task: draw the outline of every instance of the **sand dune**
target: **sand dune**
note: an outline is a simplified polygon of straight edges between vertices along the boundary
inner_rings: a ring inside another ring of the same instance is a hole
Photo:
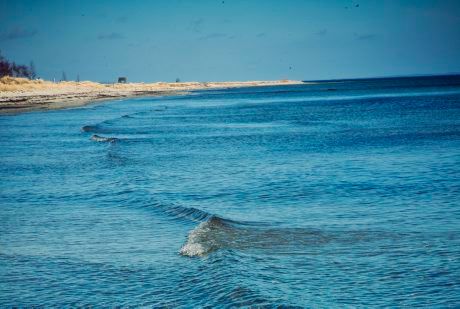
[[[4,77],[0,79],[0,113],[14,113],[42,109],[56,109],[80,106],[99,100],[137,96],[148,96],[177,95],[192,90],[241,87],[264,86],[299,84],[303,82],[290,80],[272,81],[230,82],[197,82],[167,83],[163,82],[151,83],[103,84],[89,81],[77,82],[64,82],[54,83],[49,81],[37,80],[30,80],[23,78]]]

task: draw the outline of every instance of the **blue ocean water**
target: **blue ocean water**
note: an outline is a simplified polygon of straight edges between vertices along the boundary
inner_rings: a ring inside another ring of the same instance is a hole
[[[460,76],[329,81],[303,85],[202,91],[180,96],[118,100],[80,108],[0,117],[0,306],[78,306],[225,307],[347,307],[459,307],[460,300]]]

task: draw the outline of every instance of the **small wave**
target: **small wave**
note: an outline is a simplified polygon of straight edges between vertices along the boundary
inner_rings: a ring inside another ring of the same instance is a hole
[[[94,135],[91,136],[90,140],[98,142],[103,142],[114,143],[118,141],[119,139],[112,137],[105,137],[94,134]]]
[[[187,238],[187,242],[183,245],[179,252],[181,255],[193,257],[196,256],[203,256],[209,253],[218,249],[219,245],[218,239],[219,237],[219,230],[216,226],[221,225],[222,220],[220,218],[213,216],[208,221],[202,222],[193,230],[189,234]]]
[[[188,221],[197,222],[202,222],[207,220],[212,217],[212,214],[208,213],[205,211],[191,207],[186,207],[169,203],[162,203],[164,202],[150,200],[150,201],[146,203],[142,201],[135,203],[140,208],[142,208],[156,211],[171,217],[174,219],[184,219]]]
[[[224,219],[217,216],[212,216],[206,221],[202,222],[194,229],[189,234],[186,242],[181,248],[179,254],[191,257],[199,257],[204,256],[220,249],[234,249],[238,250],[253,249],[277,249],[281,250],[304,249],[308,246],[322,244],[331,241],[332,237],[326,233],[311,229],[303,228],[277,228],[260,225],[255,225]]]
[[[167,205],[169,206],[160,206],[166,214],[173,216],[176,218],[182,219],[186,219],[197,222],[201,222],[205,220],[207,220],[212,217],[212,215],[204,211],[191,207],[187,207],[171,205]]]

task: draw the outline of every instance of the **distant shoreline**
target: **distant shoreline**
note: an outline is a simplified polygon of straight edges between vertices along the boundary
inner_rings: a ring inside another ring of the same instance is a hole
[[[164,96],[185,94],[189,91],[196,90],[267,86],[273,86],[305,84],[301,81],[286,80],[274,81],[225,82],[201,82],[167,83],[137,83],[115,84],[103,84],[91,82],[63,82],[55,83],[47,81],[37,80],[29,80],[22,78],[17,78],[5,77],[0,80],[0,115],[11,114],[41,110],[52,110],[83,106],[96,102],[107,100],[133,97],[150,96]]]
[[[357,81],[378,80],[385,80],[400,79],[429,78],[439,78],[443,77],[448,78],[452,77],[457,78],[455,77],[460,77],[460,73],[448,73],[444,74],[425,74],[403,75],[398,75],[376,76],[365,77],[343,78],[322,79],[306,80],[301,80],[305,83],[318,83],[339,82]]]

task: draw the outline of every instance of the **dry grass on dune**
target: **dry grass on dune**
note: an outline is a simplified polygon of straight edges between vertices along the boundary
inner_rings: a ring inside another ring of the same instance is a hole
[[[0,91],[17,91],[25,89],[41,89],[47,82],[46,82],[42,80],[30,80],[26,78],[15,78],[7,76],[0,78]]]
[[[291,83],[297,83],[299,82],[286,80],[280,81],[258,81],[236,82],[189,82],[169,83],[165,82],[147,83],[127,83],[101,84],[96,82],[86,81],[79,82],[69,81],[54,82],[42,80],[30,80],[26,78],[11,77],[8,76],[0,78],[0,95],[4,97],[16,94],[20,95],[24,95],[28,93],[32,95],[45,94],[55,94],[57,95],[67,93],[81,94],[90,93],[98,94],[99,93],[131,95],[137,95],[143,92],[170,91],[185,91],[197,89],[214,88],[226,88],[269,85],[277,85]]]
[[[26,78],[22,78],[5,76],[5,77],[0,78],[0,91],[11,92],[21,91],[40,90],[55,90],[65,89],[70,87],[97,88],[104,88],[104,85],[92,82],[87,81],[79,82],[67,81],[63,81],[58,83],[54,83],[49,81],[45,81],[40,79],[35,80],[31,80]]]
[[[73,91],[78,89],[80,91],[96,91],[100,90],[112,92],[115,91],[139,91],[162,90],[166,90],[172,88],[181,88],[196,87],[199,83],[134,83],[120,84],[116,83],[112,84],[104,84],[88,81],[75,82],[73,81],[63,81],[55,83],[53,82],[41,80],[30,80],[26,78],[11,77],[8,76],[0,78],[0,92],[18,92],[41,91],[56,91],[60,92],[65,91]]]

